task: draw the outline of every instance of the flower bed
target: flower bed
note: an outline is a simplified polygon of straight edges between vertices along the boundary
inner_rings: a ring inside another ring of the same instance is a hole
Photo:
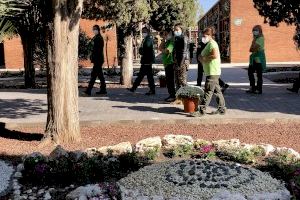
[[[191,136],[175,135],[168,135],[163,138],[158,137],[148,138],[141,141],[134,145],[127,142],[112,146],[88,149],[83,152],[68,152],[58,146],[48,157],[37,153],[24,157],[24,161],[17,168],[13,182],[13,199],[49,199],[116,199],[122,197],[135,199],[150,196],[157,199],[164,199],[174,197],[185,199],[226,199],[277,199],[281,200],[290,199],[289,194],[295,199],[299,198],[300,174],[300,156],[298,152],[288,148],[277,148],[267,144],[242,144],[238,139],[214,141],[194,140]]]

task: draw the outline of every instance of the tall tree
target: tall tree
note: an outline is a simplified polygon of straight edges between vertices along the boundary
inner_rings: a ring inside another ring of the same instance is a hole
[[[10,21],[15,28],[17,33],[21,38],[23,48],[24,56],[25,81],[25,88],[35,88],[35,75],[34,56],[36,48],[36,44],[37,44],[45,40],[38,40],[38,38],[43,38],[42,33],[44,32],[43,27],[44,27],[41,20],[42,9],[44,8],[44,0],[11,0],[7,1],[1,0],[0,5],[4,11],[5,18]],[[4,9],[5,6],[12,9]]]
[[[122,57],[121,72],[122,70],[121,83],[124,85],[130,86],[132,81],[133,67],[133,48],[132,44],[133,36],[134,32],[138,29],[139,22],[146,22],[149,20],[151,12],[150,11],[150,5],[148,0],[86,0],[84,3],[84,7],[85,7],[83,15],[85,18],[92,19],[98,19],[113,21],[118,28],[118,40],[122,40],[118,43],[122,45],[121,49],[124,49],[124,52],[121,52]]]
[[[300,1],[298,0],[288,0],[290,1],[284,0],[253,0],[254,4],[254,6],[259,12],[259,14],[265,18],[265,23],[269,23],[270,26],[279,26],[279,24],[283,22],[289,25],[294,25],[296,26],[296,30],[294,38],[295,43],[300,50]]]
[[[28,6],[26,10],[18,17],[12,17],[11,20],[17,29],[17,31],[21,38],[24,55],[25,82],[25,88],[35,88],[35,59],[34,55],[38,52],[35,51],[38,50],[37,46],[45,47],[45,25],[43,24],[42,17],[43,10],[45,6],[45,0],[28,0]]]
[[[49,141],[60,142],[80,141],[79,113],[78,108],[78,53],[79,21],[81,17],[83,4],[83,0],[52,0],[47,2],[46,8],[47,8],[46,16],[47,20],[47,50],[48,98],[48,109],[47,122],[45,134],[45,142]]]
[[[181,23],[186,27],[190,27],[195,25],[196,23],[196,19],[197,13],[199,6],[197,0],[176,0],[162,1],[156,0],[152,5],[152,10],[153,10],[150,23],[155,30],[164,30],[164,29],[173,27],[175,23]]]

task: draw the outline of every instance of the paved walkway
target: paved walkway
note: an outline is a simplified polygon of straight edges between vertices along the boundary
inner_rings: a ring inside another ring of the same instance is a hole
[[[228,109],[227,115],[223,116],[213,116],[207,115],[202,119],[209,121],[218,121],[255,120],[259,121],[264,120],[287,119],[300,120],[300,95],[287,92],[286,89],[289,85],[283,84],[277,84],[265,79],[264,82],[264,91],[263,95],[252,95],[244,93],[248,88],[248,83],[247,70],[225,66],[223,69],[222,79],[229,83],[230,87],[226,92],[225,97]],[[148,88],[137,89],[137,93],[133,94],[123,89],[110,89],[108,96],[104,97],[97,96],[87,97],[79,97],[80,113],[80,118],[82,122],[102,121],[114,122],[121,121],[125,121],[129,122],[133,120],[141,121],[146,120],[177,120],[190,119],[183,111],[183,105],[172,105],[164,103],[163,100],[167,95],[167,89],[158,87],[156,96],[148,97],[144,95]],[[0,122],[9,123],[44,123],[46,120],[47,105],[46,104],[46,90],[0,90]],[[189,84],[196,84],[197,72],[196,65],[192,65],[189,71]]]

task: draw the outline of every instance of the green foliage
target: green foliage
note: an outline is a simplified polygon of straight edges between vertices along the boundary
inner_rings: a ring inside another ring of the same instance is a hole
[[[144,153],[144,157],[148,160],[154,160],[158,157],[160,150],[160,148],[159,147],[155,147],[155,148],[149,150]]]
[[[265,18],[265,23],[269,23],[270,26],[279,26],[279,24],[283,22],[289,25],[295,25],[296,27],[296,32],[294,38],[295,43],[300,50],[300,17],[299,13],[300,1],[298,0],[288,0],[290,1],[282,0],[253,0],[254,4],[254,6],[259,12],[259,14]]]
[[[122,28],[125,32],[132,32],[138,28],[138,22],[145,22],[149,21],[150,17],[150,4],[145,0],[136,0],[138,1],[129,0],[123,1],[125,0],[85,0],[84,3],[84,10],[82,14],[83,18],[100,20],[104,20],[113,21],[117,26]]]
[[[255,157],[254,152],[250,151],[252,150],[244,149],[240,149],[242,150],[239,150],[235,153],[233,155],[234,161],[241,163],[246,164],[254,163],[255,161]]]
[[[180,157],[191,156],[193,154],[194,150],[194,146],[192,145],[187,144],[185,145],[181,145],[174,147],[176,148],[171,149],[164,153],[165,156],[168,157],[172,158],[175,157]]]
[[[297,168],[300,168],[300,161],[297,159],[292,155],[287,152],[282,152],[266,159],[267,165],[277,167],[282,170],[287,174],[291,173],[293,171]]]
[[[147,160],[139,156],[135,153],[128,153],[117,156],[112,156],[111,154],[104,156],[101,154],[94,154],[91,158],[84,154],[81,155],[79,159],[75,153],[69,153],[68,155],[59,157],[54,159],[41,156],[31,157],[24,159],[24,167],[22,183],[37,185],[56,185],[65,186],[73,183],[84,184],[93,182],[106,181],[112,179],[119,179],[129,174],[130,173],[139,169],[147,164]]]
[[[89,57],[92,51],[92,45],[91,41],[92,41],[90,37],[88,37],[86,33],[84,31],[80,30],[79,39],[79,59],[84,60],[89,59]]]
[[[0,16],[15,16],[23,12],[28,6],[30,2],[29,0],[0,0]]]
[[[265,151],[262,147],[258,146],[255,146],[249,150],[254,154],[254,156],[258,157],[259,156],[265,156]]]
[[[242,148],[236,148],[228,149],[217,152],[217,156],[223,159],[232,161],[244,164],[250,164],[255,163],[257,158],[263,156],[264,156],[264,150],[259,147],[255,147],[250,149]]]
[[[178,99],[189,98],[193,98],[198,99],[203,96],[204,96],[204,92],[202,88],[201,87],[193,86],[184,86],[186,87],[182,87],[177,91],[176,96]]]
[[[16,29],[13,25],[11,21],[10,22],[7,18],[3,17],[5,18],[0,17],[0,43],[2,43],[5,38],[10,38],[16,34]]]
[[[198,1],[194,0],[180,0],[160,1],[158,0],[153,2],[152,9],[152,14],[150,23],[153,27],[154,29],[159,30],[163,30],[167,28],[171,28],[177,23],[182,23],[183,26],[187,28],[188,27],[193,26],[197,23],[195,23],[198,9]]]

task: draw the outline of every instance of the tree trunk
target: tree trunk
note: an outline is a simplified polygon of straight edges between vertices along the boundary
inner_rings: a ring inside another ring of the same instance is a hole
[[[35,70],[33,53],[35,45],[34,39],[32,37],[24,36],[22,38],[21,36],[23,49],[24,55],[24,60],[25,78],[25,88],[35,88]]]
[[[105,39],[106,37],[105,42],[105,46],[106,54],[107,66],[108,70],[110,67],[109,62],[108,47],[109,38],[106,34]]]
[[[123,58],[122,57],[121,73],[122,71],[121,78],[121,84],[126,86],[129,87],[132,85],[133,69],[133,38],[132,34],[128,34],[130,35],[125,36],[124,40],[125,50],[125,54]]]
[[[73,1],[75,0],[53,0],[50,2],[52,9],[52,15],[48,26],[47,37],[47,62],[48,96],[48,109],[47,122],[45,134],[45,141],[49,139],[55,143],[64,142],[80,141],[79,113],[78,108],[78,48],[79,26],[79,22],[82,10],[83,0]]]

